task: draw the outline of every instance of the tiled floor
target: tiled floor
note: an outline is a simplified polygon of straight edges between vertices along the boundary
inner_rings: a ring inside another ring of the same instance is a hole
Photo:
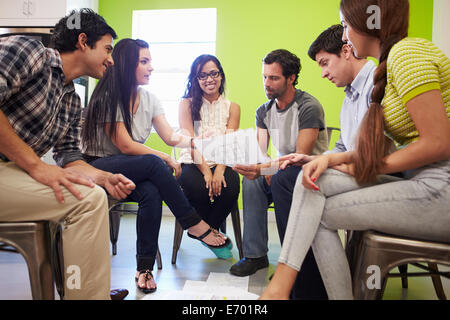
[[[159,244],[162,257],[163,269],[158,271],[155,265],[154,275],[159,288],[155,294],[161,295],[172,290],[182,290],[186,280],[196,280],[205,281],[211,272],[227,273],[230,267],[238,258],[237,248],[233,248],[233,260],[219,260],[215,258],[214,254],[198,242],[184,235],[179,252],[176,265],[171,264],[174,224],[174,218],[169,216],[163,216]],[[141,299],[145,296],[136,289],[134,280],[135,272],[135,215],[127,214],[122,217],[118,245],[118,254],[111,257],[112,269],[112,288],[127,288],[130,293],[127,299]],[[19,254],[0,252],[0,299],[31,299],[30,287],[27,270],[24,260]],[[409,290],[402,290],[400,279],[389,279],[384,297],[384,299],[400,299],[409,300],[422,299],[427,300],[436,298],[430,277],[424,278],[409,278]],[[269,255],[270,267],[259,271],[249,279],[249,292],[260,294],[267,283],[269,276],[273,273],[280,250],[280,246],[275,222],[269,222]],[[450,298],[450,280],[442,279],[446,295]],[[228,218],[227,233],[234,242],[231,220]],[[411,272],[415,269],[410,267]]]

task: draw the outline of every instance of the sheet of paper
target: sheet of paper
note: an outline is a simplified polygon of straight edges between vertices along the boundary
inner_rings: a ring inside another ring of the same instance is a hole
[[[206,281],[202,281],[186,280],[186,281],[182,291],[176,290],[166,291],[160,290],[152,294],[146,295],[141,299],[146,300],[256,300],[258,295],[248,292],[249,277],[238,277],[225,273],[211,273]]]
[[[235,279],[231,283],[226,281],[227,278],[234,277],[228,274],[221,274],[217,273],[209,277],[207,281],[194,281],[188,280],[186,281],[182,291],[198,297],[209,297],[213,300],[256,300],[259,296],[248,292],[248,281],[249,277],[244,277],[244,281]]]
[[[194,139],[194,144],[203,157],[218,164],[223,164],[229,166],[233,166],[237,164],[251,165],[252,164],[269,162],[270,158],[263,154],[257,142],[256,131],[252,128],[248,129],[240,130],[224,135],[216,136],[211,138],[199,139]]]
[[[232,287],[246,291],[248,291],[249,277],[249,276],[244,277],[240,277],[234,276],[228,273],[217,273],[211,272],[206,282],[208,286],[215,286]]]
[[[154,293],[145,295],[141,300],[214,300],[214,295],[210,293],[206,292],[198,291],[182,291],[178,290],[162,291],[158,292],[158,290]]]

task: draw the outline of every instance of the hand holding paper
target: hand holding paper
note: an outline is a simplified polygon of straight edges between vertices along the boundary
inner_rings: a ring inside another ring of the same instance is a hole
[[[194,144],[198,151],[202,154],[204,158],[214,162],[217,164],[223,164],[231,167],[240,164],[249,165],[259,163],[265,163],[270,162],[271,159],[262,153],[256,138],[256,131],[251,127],[250,129],[240,130],[224,135],[201,139],[194,139]]]

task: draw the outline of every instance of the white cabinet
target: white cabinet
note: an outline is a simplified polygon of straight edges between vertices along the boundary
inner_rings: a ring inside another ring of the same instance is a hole
[[[76,9],[86,7],[93,8],[96,12],[98,9],[98,0],[0,0],[0,27],[7,27],[20,26],[24,27],[33,26],[53,26],[72,9]]]
[[[0,26],[8,27],[15,26],[54,26],[58,20],[66,15],[66,0],[0,0]]]
[[[0,0],[0,19],[12,19],[16,20],[20,19],[24,19],[28,18],[28,1],[22,1],[10,0],[6,1],[4,0]]]

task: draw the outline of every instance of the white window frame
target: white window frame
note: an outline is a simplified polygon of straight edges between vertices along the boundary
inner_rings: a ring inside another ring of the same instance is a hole
[[[156,95],[164,107],[166,117],[170,125],[176,129],[179,127],[178,118],[178,104],[185,91],[187,78],[189,74],[191,65],[195,58],[202,54],[210,54],[215,55],[216,48],[217,8],[202,8],[200,9],[140,10],[133,11],[132,35],[133,39],[142,39],[149,43],[154,71],[151,76],[149,84],[145,88]]]

